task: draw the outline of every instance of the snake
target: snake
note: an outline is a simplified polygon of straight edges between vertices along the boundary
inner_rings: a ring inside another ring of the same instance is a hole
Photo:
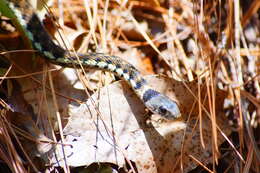
[[[181,115],[178,104],[167,96],[150,87],[148,83],[137,69],[131,64],[117,56],[109,55],[101,53],[88,53],[84,54],[71,52],[63,48],[55,43],[38,16],[34,8],[28,0],[0,0],[0,10],[4,15],[6,14],[22,32],[22,33],[30,43],[35,50],[40,54],[40,56],[55,64],[59,65],[63,67],[78,68],[82,67],[87,68],[93,68],[114,73],[114,74],[128,83],[128,84],[147,108],[154,114],[159,114],[163,118],[172,120],[179,118]]]

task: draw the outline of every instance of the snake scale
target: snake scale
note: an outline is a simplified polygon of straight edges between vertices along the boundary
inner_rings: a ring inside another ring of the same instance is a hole
[[[18,25],[27,39],[30,41],[33,46],[39,53],[43,58],[47,59],[53,63],[60,65],[64,67],[80,67],[80,65],[87,68],[97,68],[97,69],[109,71],[113,73],[126,81],[131,87],[135,92],[140,99],[149,110],[154,113],[158,114],[167,119],[174,119],[180,117],[180,112],[177,104],[166,96],[162,94],[150,87],[145,79],[141,75],[139,71],[132,65],[120,58],[116,56],[107,55],[100,53],[77,54],[70,52],[55,44],[40,20],[31,4],[26,0],[0,0],[0,5],[1,11],[8,9],[6,13],[12,13],[11,18],[13,18],[13,21],[17,21],[16,26]]]

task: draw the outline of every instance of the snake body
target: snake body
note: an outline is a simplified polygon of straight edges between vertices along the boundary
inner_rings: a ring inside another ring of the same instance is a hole
[[[93,53],[83,54],[77,53],[77,55],[64,49],[53,42],[53,40],[44,27],[41,21],[38,17],[34,9],[28,1],[29,0],[0,0],[1,4],[10,9],[19,25],[23,31],[26,38],[30,41],[33,46],[41,55],[41,56],[55,64],[57,64],[66,67],[78,67],[82,66],[88,68],[95,68],[112,72],[113,73],[126,81],[131,87],[135,92],[140,99],[148,109],[154,113],[158,114],[168,119],[174,119],[180,117],[180,112],[177,104],[166,96],[162,94],[148,86],[147,82],[141,75],[139,71],[132,65],[120,58],[116,56],[107,55],[100,53]]]

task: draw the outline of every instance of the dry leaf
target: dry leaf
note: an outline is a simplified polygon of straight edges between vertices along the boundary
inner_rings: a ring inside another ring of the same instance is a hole
[[[88,165],[94,162],[108,162],[123,166],[127,159],[136,165],[138,172],[173,172],[174,168],[178,172],[180,171],[181,159],[183,163],[184,173],[196,167],[197,164],[188,156],[191,155],[204,164],[208,163],[211,158],[212,153],[211,144],[212,139],[211,134],[211,122],[205,115],[203,119],[203,133],[206,149],[203,149],[200,143],[200,136],[198,127],[193,131],[197,116],[192,116],[190,121],[186,123],[184,120],[173,122],[156,123],[152,120],[148,123],[144,105],[140,101],[124,82],[117,82],[101,89],[100,92],[96,93],[87,101],[86,105],[82,105],[75,110],[71,110],[71,116],[67,125],[64,130],[65,138],[64,143],[71,145],[63,147],[67,157],[67,164],[71,166],[79,166]],[[191,110],[194,100],[193,96],[189,92],[184,86],[182,82],[180,82],[159,76],[157,77],[153,76],[148,78],[149,83],[153,84],[156,89],[177,100],[180,106],[184,119],[186,119]],[[51,164],[62,165],[63,159],[62,151],[60,144],[56,148],[56,156],[52,158]],[[225,125],[221,112],[222,109],[217,106],[217,110],[218,124],[225,133],[229,133]],[[197,82],[187,84],[196,95]],[[217,97],[219,105],[223,102],[224,96],[222,92],[216,91],[221,95]],[[219,145],[223,142],[223,138],[219,136],[218,141]],[[198,114],[196,108],[191,114]],[[94,100],[96,107],[92,105]],[[184,130],[186,133],[184,137]],[[181,151],[183,157],[181,158]]]

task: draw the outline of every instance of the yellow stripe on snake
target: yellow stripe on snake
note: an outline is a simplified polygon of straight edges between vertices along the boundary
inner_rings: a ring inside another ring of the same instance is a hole
[[[47,59],[53,63],[60,65],[64,67],[80,67],[80,65],[87,68],[97,68],[97,69],[109,71],[113,73],[126,81],[131,87],[135,92],[140,99],[148,109],[154,113],[158,114],[167,119],[174,119],[180,117],[180,112],[177,104],[166,96],[149,87],[146,81],[141,75],[139,71],[132,65],[120,58],[116,56],[107,55],[100,53],[77,54],[70,52],[55,44],[41,22],[36,13],[34,9],[27,0],[1,0],[0,6],[1,10],[6,9],[10,10],[9,13],[12,12],[14,20],[17,21],[24,32],[23,34],[29,39],[35,49],[40,53],[43,58]]]

